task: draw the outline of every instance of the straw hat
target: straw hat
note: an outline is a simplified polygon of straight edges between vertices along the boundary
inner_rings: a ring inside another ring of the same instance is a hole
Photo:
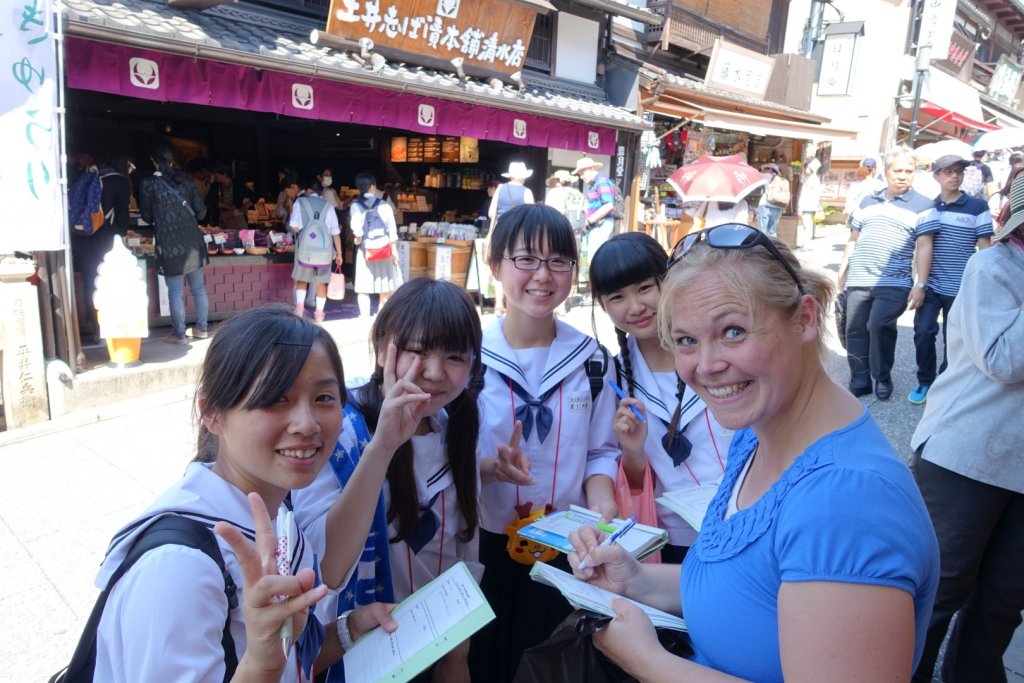
[[[993,242],[997,242],[1004,239],[1019,229],[1024,223],[1024,175],[1021,175],[1013,180],[1009,194],[1010,210],[1010,215],[1005,224],[998,227],[992,238]]]
[[[553,175],[547,179],[546,184],[549,186],[553,186],[557,184],[573,182],[576,178],[568,170],[560,169],[555,171]]]
[[[511,179],[527,179],[531,177],[533,173],[533,170],[527,168],[524,162],[511,162],[508,171],[505,173],[501,174],[503,177]]]
[[[594,169],[599,169],[603,167],[602,163],[588,157],[583,157],[578,159],[573,173],[579,175],[581,171],[593,168]]]

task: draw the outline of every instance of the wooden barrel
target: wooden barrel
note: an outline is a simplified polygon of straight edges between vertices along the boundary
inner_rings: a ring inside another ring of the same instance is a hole
[[[452,281],[459,282],[464,288],[468,273],[472,248],[468,246],[453,246],[449,245],[427,245],[426,255],[427,253],[427,274],[431,276],[435,273],[437,248],[451,248],[451,269]]]
[[[426,268],[427,262],[426,243],[417,241],[409,241],[409,267],[411,272],[414,269]]]

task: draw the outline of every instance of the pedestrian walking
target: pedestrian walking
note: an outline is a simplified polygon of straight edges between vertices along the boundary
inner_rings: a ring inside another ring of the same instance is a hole
[[[856,396],[869,395],[873,389],[879,400],[889,400],[893,391],[891,372],[894,363],[898,318],[910,303],[915,309],[924,299],[924,289],[912,287],[912,264],[916,242],[926,234],[934,231],[937,227],[924,228],[924,218],[934,201],[910,189],[918,160],[911,149],[903,147],[889,152],[884,159],[887,187],[864,200],[849,219],[850,237],[843,252],[838,275],[838,288],[847,294],[846,345],[850,370],[849,390]]]
[[[934,206],[925,216],[923,230],[935,230],[919,241],[915,288],[924,290],[923,300],[916,308],[914,323],[914,341],[917,365],[917,386],[908,396],[909,402],[920,405],[926,401],[929,389],[936,376],[947,368],[947,327],[950,310],[956,297],[967,261],[977,250],[988,248],[993,230],[988,204],[979,198],[965,194],[959,188],[970,161],[954,155],[946,155],[937,159],[932,166],[934,178],[942,189],[934,201]],[[937,361],[936,342],[940,312],[942,316],[943,354],[941,365]]]

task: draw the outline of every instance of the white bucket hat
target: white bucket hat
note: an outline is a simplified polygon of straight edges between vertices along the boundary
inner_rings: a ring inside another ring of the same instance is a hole
[[[578,159],[573,173],[579,175],[581,171],[592,168],[595,169],[599,169],[603,167],[602,163],[588,157],[583,157]]]
[[[511,179],[527,179],[531,177],[533,173],[533,170],[527,168],[524,162],[511,162],[508,171],[505,173],[501,174],[503,177]]]

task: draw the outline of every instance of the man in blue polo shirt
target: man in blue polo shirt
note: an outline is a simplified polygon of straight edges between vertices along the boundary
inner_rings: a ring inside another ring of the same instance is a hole
[[[916,244],[927,250],[931,245],[923,227],[923,218],[933,206],[933,201],[910,189],[918,161],[910,148],[900,147],[886,154],[883,161],[887,188],[865,198],[849,218],[850,236],[839,267],[838,289],[847,293],[847,352],[851,375],[849,390],[858,397],[873,392],[881,400],[890,399],[893,389],[891,375],[898,331],[897,320],[907,307],[916,308],[924,301],[924,290],[912,288],[912,264]]]
[[[947,365],[945,349],[946,325],[951,307],[959,289],[967,261],[975,251],[989,246],[993,227],[988,205],[985,201],[962,192],[960,188],[966,169],[971,162],[956,155],[944,155],[933,163],[933,174],[941,189],[941,193],[934,201],[934,206],[925,216],[923,230],[934,231],[930,259],[919,258],[917,277],[914,287],[924,291],[923,303],[916,309],[914,324],[914,340],[916,351],[918,385],[908,396],[909,402],[920,405],[926,401],[927,394],[938,373],[943,372]],[[943,319],[942,332],[944,344],[942,363],[937,372],[936,338],[938,333],[938,318],[941,311]]]

